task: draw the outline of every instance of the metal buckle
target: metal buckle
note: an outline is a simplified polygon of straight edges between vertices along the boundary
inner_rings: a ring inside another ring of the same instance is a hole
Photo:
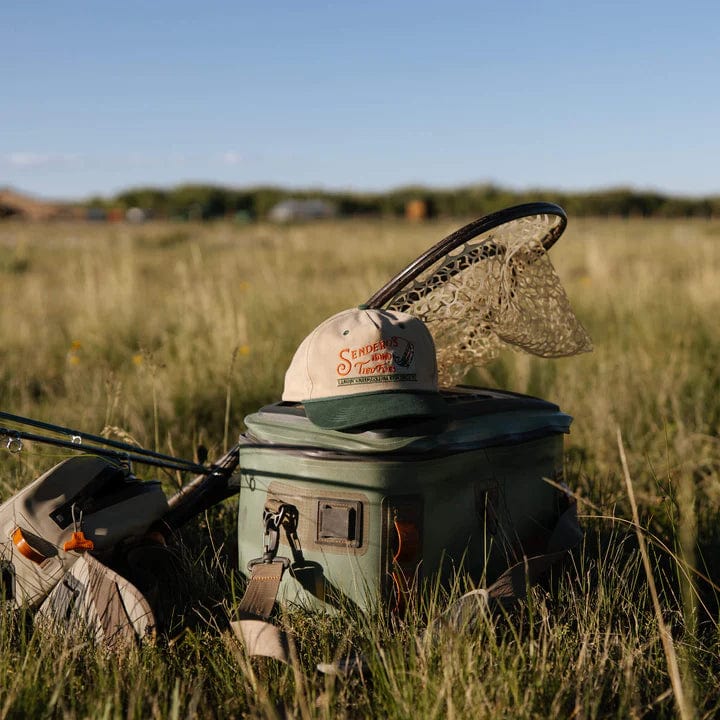
[[[285,571],[290,565],[290,560],[285,557],[277,557],[280,538],[280,528],[284,523],[289,538],[296,534],[297,510],[292,506],[280,504],[276,512],[264,507],[263,512],[263,555],[248,562],[247,568],[250,572],[254,566],[264,563],[282,562]]]
[[[247,564],[248,571],[252,572],[253,568],[258,565],[267,564],[272,564],[278,562],[283,564],[283,570],[287,570],[290,566],[290,561],[288,557],[279,556],[271,560],[267,560],[263,557],[256,558],[249,561]]]
[[[18,454],[22,451],[23,447],[23,442],[21,437],[17,434],[14,433],[7,436],[6,448],[9,452],[14,454]]]

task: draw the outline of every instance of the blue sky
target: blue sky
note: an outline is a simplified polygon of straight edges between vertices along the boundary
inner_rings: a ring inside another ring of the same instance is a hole
[[[413,183],[444,187],[491,181],[512,188],[594,189],[621,185],[685,195],[720,194],[720,3],[647,1],[457,1],[253,2],[122,1],[4,0],[0,25],[0,184],[47,197],[72,198],[111,194],[136,185],[170,186],[191,180],[243,187],[262,183],[333,189],[377,190]]]

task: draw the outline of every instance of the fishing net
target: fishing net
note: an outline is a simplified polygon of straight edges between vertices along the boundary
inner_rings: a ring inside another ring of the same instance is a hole
[[[560,220],[556,215],[546,214],[520,218],[503,224],[456,247],[422,272],[391,299],[385,307],[411,313],[425,322],[435,339],[441,385],[457,383],[470,367],[486,365],[505,347],[522,350],[541,357],[563,357],[589,351],[593,348],[589,336],[577,319],[541,239],[552,234]]]

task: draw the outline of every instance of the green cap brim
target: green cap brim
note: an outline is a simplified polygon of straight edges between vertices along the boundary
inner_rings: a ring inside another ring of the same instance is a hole
[[[323,428],[341,430],[370,425],[376,425],[380,427],[385,423],[403,418],[433,418],[447,416],[448,406],[440,394],[433,392],[416,393],[397,391],[388,391],[379,393],[366,393],[304,401],[306,415],[316,425]]]

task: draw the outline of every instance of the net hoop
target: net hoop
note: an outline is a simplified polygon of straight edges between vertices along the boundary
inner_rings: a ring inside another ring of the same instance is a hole
[[[484,216],[460,228],[441,240],[417,258],[389,281],[366,301],[365,305],[370,308],[383,308],[407,285],[428,268],[459,246],[507,223],[524,218],[547,215],[556,216],[558,220],[557,224],[545,232],[539,239],[546,251],[550,249],[561,236],[567,225],[567,215],[559,205],[548,202],[532,202],[506,208]]]
[[[435,340],[440,383],[452,384],[460,381],[471,367],[483,366],[494,359],[503,347],[522,351],[541,357],[564,357],[592,350],[591,340],[577,319],[547,253],[566,229],[567,217],[563,209],[554,203],[536,202],[511,207],[480,218],[455,231],[425,252],[388,282],[367,301],[366,306],[410,313],[425,322]]]

